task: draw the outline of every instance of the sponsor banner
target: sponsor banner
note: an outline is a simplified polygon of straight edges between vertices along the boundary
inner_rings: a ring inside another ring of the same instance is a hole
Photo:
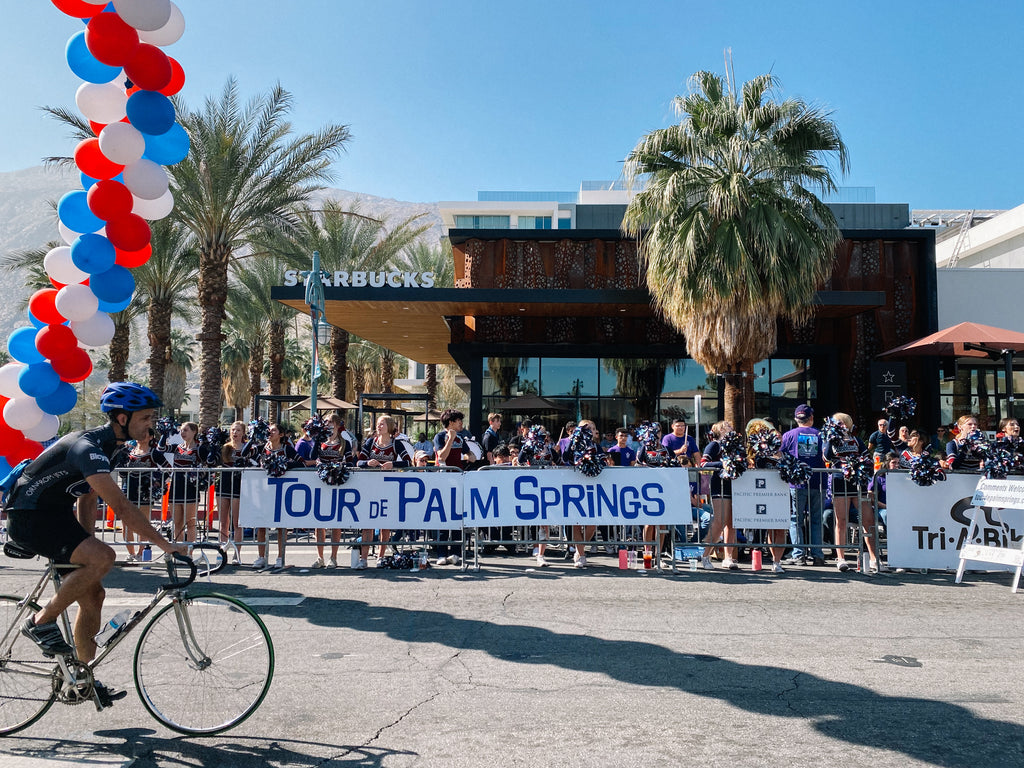
[[[976,506],[982,506],[1024,509],[1024,480],[1007,478],[1002,480],[988,479],[980,479],[971,502]]]
[[[240,524],[249,527],[376,529],[402,530],[407,529],[448,530],[462,528],[462,474],[451,472],[353,471],[345,484],[339,486],[323,484],[313,469],[290,471],[281,477],[269,477],[263,470],[243,471],[240,506]]]
[[[791,516],[789,486],[781,480],[777,471],[763,470],[749,470],[732,482],[733,524],[735,528],[766,529],[788,529]]]
[[[594,479],[568,468],[488,470],[465,473],[463,478],[464,525],[468,527],[503,525],[661,525],[692,524],[689,474],[676,468],[647,468],[607,467]]]
[[[887,474],[887,520],[888,562],[891,567],[957,569],[960,559],[960,550],[967,544],[1004,548],[1019,548],[1024,534],[1024,510],[975,505],[973,501],[981,479],[979,475],[949,474],[946,481],[924,487],[916,486],[905,472]],[[973,541],[967,542],[968,529],[973,515],[977,515],[978,526]],[[1009,570],[1008,566],[985,565],[986,569]]]

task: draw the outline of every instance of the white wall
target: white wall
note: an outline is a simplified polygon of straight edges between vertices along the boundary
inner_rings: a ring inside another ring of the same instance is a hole
[[[964,322],[974,322],[1024,333],[1024,269],[938,268],[937,273],[938,324],[940,330]]]

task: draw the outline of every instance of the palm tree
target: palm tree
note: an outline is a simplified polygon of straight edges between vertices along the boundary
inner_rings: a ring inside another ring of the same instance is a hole
[[[269,395],[283,395],[282,367],[286,358],[285,339],[289,323],[295,316],[294,310],[287,306],[270,298],[271,288],[279,283],[285,267],[283,261],[273,256],[254,256],[244,260],[239,268],[232,271],[241,300],[256,308],[266,319],[267,327],[268,371]],[[279,403],[272,406],[271,420],[279,418]]]
[[[348,352],[348,362],[353,374],[353,389],[355,395],[378,389],[374,375],[379,365],[379,355],[374,344],[364,341],[360,341],[350,345]]]
[[[187,320],[195,319],[193,294],[200,260],[189,231],[170,218],[151,222],[152,238],[152,255],[147,262],[133,270],[140,300],[148,306],[148,337],[150,346],[149,365],[149,385],[158,395],[163,393],[165,369],[171,355],[171,327],[172,315]]]
[[[225,326],[232,344],[237,344],[247,357],[249,405],[254,418],[257,413],[256,406],[256,397],[262,392],[262,373],[267,342],[269,334],[269,322],[261,307],[248,300],[247,293],[233,286],[229,293]]]
[[[402,258],[406,267],[411,271],[422,273],[431,271],[434,275],[434,286],[442,288],[454,287],[454,259],[450,240],[444,237],[436,247],[419,239],[402,253]],[[437,364],[426,364],[424,384],[429,398],[429,408],[437,408]]]
[[[778,83],[772,74],[755,77],[738,91],[730,70],[728,80],[702,70],[691,78],[691,94],[674,99],[681,123],[646,134],[627,157],[626,178],[647,183],[631,200],[622,225],[625,232],[638,238],[638,251],[656,309],[675,328],[685,335],[689,357],[725,379],[725,417],[735,424],[745,423],[752,405],[753,364],[776,350],[778,317],[799,323],[811,317],[815,290],[830,276],[841,233],[829,208],[814,194],[836,189],[830,162],[847,171],[847,149],[827,112],[794,98],[778,101],[772,98]]]
[[[298,226],[288,231],[268,231],[259,239],[258,247],[273,253],[299,269],[309,269],[313,251],[319,251],[321,268],[327,272],[344,271],[375,271],[400,263],[400,253],[430,226],[417,223],[425,214],[408,217],[390,229],[387,222],[363,216],[356,201],[346,208],[336,201],[327,200],[319,210],[309,207],[300,210]],[[350,340],[346,330],[333,326],[331,334],[333,397],[346,400],[347,356]]]
[[[236,81],[230,78],[218,100],[208,98],[201,110],[193,111],[179,103],[179,120],[191,138],[190,156],[170,169],[176,204],[176,217],[195,234],[200,255],[198,288],[201,317],[200,420],[206,426],[218,423],[220,406],[222,329],[228,290],[228,267],[236,249],[262,227],[290,228],[296,221],[292,210],[330,178],[330,165],[350,137],[346,125],[329,125],[312,134],[294,136],[287,116],[293,99],[280,85],[242,106]]]
[[[195,344],[193,338],[185,332],[175,328],[171,333],[170,359],[166,365],[163,400],[172,416],[179,411],[186,400],[187,382],[187,375],[192,369],[195,359]]]
[[[241,420],[246,406],[250,404],[249,379],[249,370],[250,351],[248,339],[231,333],[230,298],[225,326],[229,329],[228,339],[222,346],[222,364],[223,368],[222,387],[225,402],[235,410],[234,420]]]

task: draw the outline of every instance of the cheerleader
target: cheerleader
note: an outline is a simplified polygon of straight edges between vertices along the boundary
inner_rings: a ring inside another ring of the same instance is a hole
[[[967,439],[974,433],[980,431],[979,418],[973,414],[967,414],[959,417],[956,423],[956,434],[953,440],[949,441],[946,446],[946,462],[942,465],[944,469],[950,469],[956,471],[980,471],[983,467],[983,456],[974,451]]]
[[[304,461],[298,454],[287,438],[286,431],[280,423],[272,423],[269,430],[268,439],[262,450],[257,456],[260,465],[266,468],[270,462],[279,462],[283,459],[289,469],[304,466]],[[258,556],[253,565],[253,569],[261,569],[267,566],[266,549],[267,528],[260,528],[257,532]],[[274,568],[281,569],[285,567],[285,551],[288,528],[277,528],[277,557]]]
[[[165,479],[163,474],[156,471],[156,468],[169,466],[167,459],[157,448],[157,440],[152,438],[143,444],[132,441],[130,450],[123,455],[125,478],[122,489],[128,499],[152,520],[152,507],[161,503],[164,491]],[[135,563],[139,554],[134,544],[135,536],[129,528],[124,527],[124,535],[128,553],[126,563]]]
[[[227,544],[231,544],[233,555],[232,564],[241,565],[240,550],[242,531],[238,523],[242,474],[238,468],[254,465],[244,453],[246,446],[246,425],[240,421],[236,421],[229,427],[229,438],[221,448],[220,463],[222,467],[233,468],[222,471],[218,504],[219,520],[219,541],[226,551]]]
[[[771,435],[775,444],[781,447],[781,436],[771,423],[763,419],[755,418],[748,422],[746,427],[748,464],[755,469],[767,469],[777,467],[778,460],[783,456],[780,451],[770,455],[758,452],[757,439],[766,439],[765,435]],[[772,573],[783,573],[782,560],[784,556],[788,533],[788,529],[768,529],[767,536],[773,560]]]
[[[358,455],[357,467],[389,470],[411,466],[412,459],[404,442],[394,439],[398,432],[397,424],[392,417],[385,415],[378,418],[374,434],[365,441]],[[365,569],[371,547],[369,543],[373,539],[374,529],[363,529],[362,534],[362,545],[360,549],[360,556],[355,569]],[[391,534],[390,530],[381,530],[381,540],[378,551],[378,557],[382,558],[386,552],[386,546]]]
[[[587,526],[573,525],[572,530],[572,537],[575,542],[574,567],[581,569],[586,567],[585,549],[587,544],[595,535],[597,526]],[[595,423],[588,419],[582,419],[575,430],[588,428],[593,438],[600,435]],[[568,466],[574,466],[575,457],[571,448],[567,446],[562,455],[563,462]],[[604,461],[603,454],[599,454],[600,461]]]
[[[346,438],[343,421],[338,414],[334,413],[329,417],[330,431],[325,442],[314,448],[312,456],[318,463],[350,463],[352,446]],[[324,568],[324,546],[326,535],[325,528],[317,528],[315,532],[318,557],[312,565],[314,569]],[[331,529],[331,555],[326,567],[337,568],[337,557],[341,533],[341,529]]]
[[[677,455],[661,442],[661,425],[653,422],[648,424],[644,430],[644,437],[641,441],[641,445],[636,457],[636,465],[653,467],[684,466],[689,460],[685,451]],[[645,525],[642,530],[642,537],[645,542],[657,541],[659,549],[663,547],[667,528],[661,528],[655,525]],[[650,544],[645,543],[644,552],[653,556],[652,548]]]
[[[170,466],[175,469],[192,470],[173,472],[170,495],[170,502],[172,513],[172,541],[178,541],[184,533],[185,541],[194,542],[196,538],[199,481],[197,470],[207,462],[207,447],[197,443],[198,425],[194,422],[186,422],[178,429],[182,441],[174,446]]]
[[[724,450],[720,441],[734,429],[729,421],[719,421],[711,427],[712,440],[706,445],[700,461],[701,470],[710,469],[716,470],[710,474],[710,492],[713,511],[709,544],[703,552],[702,567],[709,570],[711,566],[710,556],[719,537],[722,536],[726,552],[723,564],[728,570],[738,570],[738,564],[735,557],[737,553],[735,545],[736,537],[732,521],[731,481],[723,480],[719,474],[723,467]]]

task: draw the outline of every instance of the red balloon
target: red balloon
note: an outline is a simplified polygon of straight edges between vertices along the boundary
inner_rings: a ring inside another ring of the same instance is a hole
[[[124,251],[115,247],[116,258],[115,260],[117,264],[130,269],[143,265],[149,260],[152,254],[152,248],[151,244],[147,244],[144,248],[136,251]]]
[[[47,358],[53,359],[65,356],[78,346],[77,339],[70,327],[60,324],[50,324],[38,331],[36,338],[36,349]]]
[[[91,359],[86,351],[80,347],[76,347],[67,354],[57,358],[51,359],[50,364],[64,382],[75,383],[85,380],[91,373],[93,368]]]
[[[33,294],[29,301],[29,309],[34,317],[41,322],[48,324],[61,324],[66,320],[57,310],[55,306],[55,299],[58,291],[52,288],[50,289],[40,289]]]
[[[106,124],[104,124],[89,120],[89,124],[91,129],[94,135],[98,137],[102,129],[106,127]]]
[[[172,67],[167,56],[159,47],[146,43],[141,43],[137,48],[132,58],[124,67],[125,74],[135,86],[145,90],[159,91],[170,83],[172,76]]]
[[[4,457],[10,457],[13,452],[19,451],[26,439],[22,432],[11,427],[0,418],[0,443]],[[3,405],[8,401],[8,398],[3,398]],[[0,406],[0,411],[2,411],[2,406]],[[13,465],[15,462],[9,462]]]
[[[90,138],[80,142],[73,153],[77,167],[88,176],[95,179],[110,179],[122,172],[125,166],[110,161],[101,151],[98,138]]]
[[[25,439],[16,451],[8,451],[7,457],[10,464],[15,465],[26,459],[34,459],[38,457],[44,449],[40,443],[33,440]]]
[[[129,213],[107,221],[106,234],[109,241],[118,249],[125,251],[138,251],[149,245],[151,237],[151,230],[146,220],[135,214]]]
[[[169,97],[176,94],[183,88],[185,81],[185,74],[183,69],[179,62],[172,57],[168,56],[168,60],[170,64],[172,71],[170,82],[158,91],[164,95]]]
[[[58,291],[66,285],[61,283],[60,283],[49,276],[49,281]]]
[[[133,196],[126,186],[120,182],[111,180],[101,180],[92,186],[87,193],[87,203],[90,210],[99,218],[106,221],[131,213],[134,202]]]
[[[52,0],[53,4],[64,13],[70,16],[81,19],[92,17],[102,12],[105,6],[88,3],[83,0]]]
[[[140,43],[138,32],[126,23],[115,13],[101,13],[91,18],[86,27],[85,41],[89,52],[99,61],[110,66],[124,66],[132,59]]]

